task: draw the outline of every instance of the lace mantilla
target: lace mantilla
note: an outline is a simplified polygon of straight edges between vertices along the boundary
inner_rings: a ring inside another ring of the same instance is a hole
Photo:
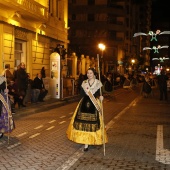
[[[6,78],[4,76],[0,75],[0,86],[5,80],[6,82]]]
[[[82,84],[82,87],[86,93],[87,90],[90,90],[92,94],[95,94],[96,91],[102,87],[102,83],[97,79],[95,79],[95,81],[92,86],[89,85],[88,80],[84,80]]]

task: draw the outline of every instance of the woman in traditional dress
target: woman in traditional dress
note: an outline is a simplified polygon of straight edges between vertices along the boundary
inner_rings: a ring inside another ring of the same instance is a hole
[[[3,134],[7,132],[11,132],[14,128],[14,123],[12,118],[10,102],[8,99],[8,89],[6,87],[6,78],[4,76],[0,75],[0,139],[3,135]]]
[[[88,146],[91,145],[101,145],[108,142],[108,141],[101,113],[102,114],[101,110],[101,103],[103,99],[103,96],[100,96],[100,88],[102,87],[102,83],[95,77],[95,71],[92,67],[87,70],[87,75],[88,79],[83,81],[81,86],[81,90],[80,93],[82,98],[81,99],[74,113],[67,130],[67,135],[68,139],[74,142],[82,144],[85,144],[84,149],[84,151],[88,151]]]

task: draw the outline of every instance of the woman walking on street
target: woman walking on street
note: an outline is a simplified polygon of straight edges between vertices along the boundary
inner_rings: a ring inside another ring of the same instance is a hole
[[[81,87],[80,96],[81,94],[81,99],[74,113],[67,130],[67,135],[68,139],[72,141],[77,143],[84,144],[84,151],[88,151],[88,146],[91,145],[102,145],[104,140],[105,143],[109,142],[108,141],[105,129],[104,130],[104,134],[103,132],[104,124],[100,110],[100,102],[102,102],[104,96],[100,96],[100,88],[102,87],[102,83],[95,77],[95,71],[92,67],[87,70],[87,75],[88,79],[83,81]]]

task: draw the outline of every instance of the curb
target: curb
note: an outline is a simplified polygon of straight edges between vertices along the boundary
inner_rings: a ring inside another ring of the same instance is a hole
[[[18,118],[26,116],[33,114],[38,113],[45,111],[46,111],[60,107],[70,103],[72,103],[80,100],[80,96],[78,95],[79,96],[74,96],[72,97],[59,100],[58,98],[58,100],[54,100],[50,99],[45,101],[46,102],[34,104],[30,104],[26,107],[24,108],[16,109],[16,113],[14,114],[13,115],[14,118]]]

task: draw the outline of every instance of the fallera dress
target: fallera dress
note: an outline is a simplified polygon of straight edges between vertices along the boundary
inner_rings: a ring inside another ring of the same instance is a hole
[[[91,100],[89,96],[85,93],[86,88],[87,89],[92,93],[95,98],[95,99],[99,106],[101,106],[101,104],[98,98],[100,95],[100,88],[102,87],[102,83],[97,79],[96,78],[94,82],[90,87],[90,85],[87,79],[82,82],[81,89],[81,95],[82,97],[77,106],[75,110],[67,130],[67,135],[68,139],[76,143],[92,145],[101,145],[108,142],[108,140],[107,136],[102,117],[101,112],[98,111],[95,106],[94,101]],[[103,126],[104,128],[104,133],[103,130]]]
[[[12,132],[12,131],[15,127],[13,119],[11,112],[11,108],[10,101],[8,98],[8,95],[5,93],[4,92],[5,82],[3,81],[1,81],[3,79],[4,80],[3,77],[0,77],[0,133],[1,134],[5,133]]]

